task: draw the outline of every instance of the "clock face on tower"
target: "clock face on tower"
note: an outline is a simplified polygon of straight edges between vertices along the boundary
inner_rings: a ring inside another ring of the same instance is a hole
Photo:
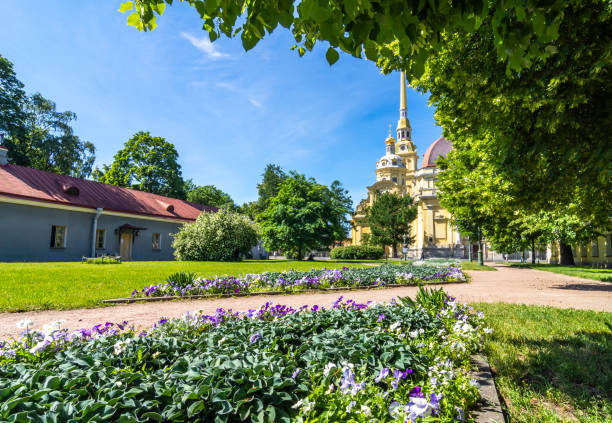
[[[406,146],[405,145],[401,145],[400,148],[400,150],[404,151],[406,148]]]

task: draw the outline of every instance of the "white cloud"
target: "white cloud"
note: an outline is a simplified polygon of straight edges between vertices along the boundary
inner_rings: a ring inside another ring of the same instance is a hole
[[[257,100],[253,98],[250,98],[249,100],[252,105],[258,108],[262,109],[264,106]]]
[[[206,56],[212,59],[219,59],[224,57],[228,57],[228,55],[217,50],[215,46],[210,41],[207,36],[200,38],[195,37],[185,32],[181,32],[181,36],[186,39],[195,47],[206,54]]]

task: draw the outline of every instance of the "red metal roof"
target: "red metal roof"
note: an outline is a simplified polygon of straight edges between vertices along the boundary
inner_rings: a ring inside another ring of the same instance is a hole
[[[426,151],[424,155],[422,164],[422,168],[429,167],[436,167],[436,161],[440,155],[441,156],[445,157],[452,148],[452,143],[443,137],[441,137],[433,142]]]
[[[106,210],[147,216],[194,221],[202,211],[215,212],[217,208],[140,191],[53,173],[16,165],[0,165],[0,195],[36,201],[96,209],[100,207]]]

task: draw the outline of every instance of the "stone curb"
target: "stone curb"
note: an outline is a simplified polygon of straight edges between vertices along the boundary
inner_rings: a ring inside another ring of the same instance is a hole
[[[472,375],[478,382],[480,386],[480,390],[481,398],[477,404],[477,407],[473,413],[474,419],[476,423],[503,423],[506,421],[500,405],[499,396],[496,388],[494,379],[488,362],[485,356],[481,355],[474,355],[471,362],[476,366],[477,370],[473,371]]]
[[[184,296],[172,296],[154,297],[134,298],[130,297],[102,300],[103,303],[120,303],[147,302],[196,299],[212,299],[238,297],[270,295],[287,295],[322,292],[364,290],[392,288],[405,287],[416,287],[420,285],[416,284],[388,284],[390,285],[377,286],[321,288],[315,289],[286,292],[282,291],[266,291],[246,293],[226,294],[208,294]],[[442,285],[466,283],[467,280],[445,281],[426,284],[421,284],[422,286],[433,285]]]

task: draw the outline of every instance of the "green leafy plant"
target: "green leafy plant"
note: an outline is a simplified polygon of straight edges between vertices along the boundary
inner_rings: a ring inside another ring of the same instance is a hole
[[[336,260],[376,260],[384,258],[384,251],[382,247],[370,246],[343,246],[341,247],[337,247],[332,250],[330,254],[330,258]]]
[[[166,280],[167,283],[173,283],[179,287],[184,287],[193,283],[198,277],[197,273],[192,272],[188,272],[180,271],[181,272],[176,272],[168,276]]]

